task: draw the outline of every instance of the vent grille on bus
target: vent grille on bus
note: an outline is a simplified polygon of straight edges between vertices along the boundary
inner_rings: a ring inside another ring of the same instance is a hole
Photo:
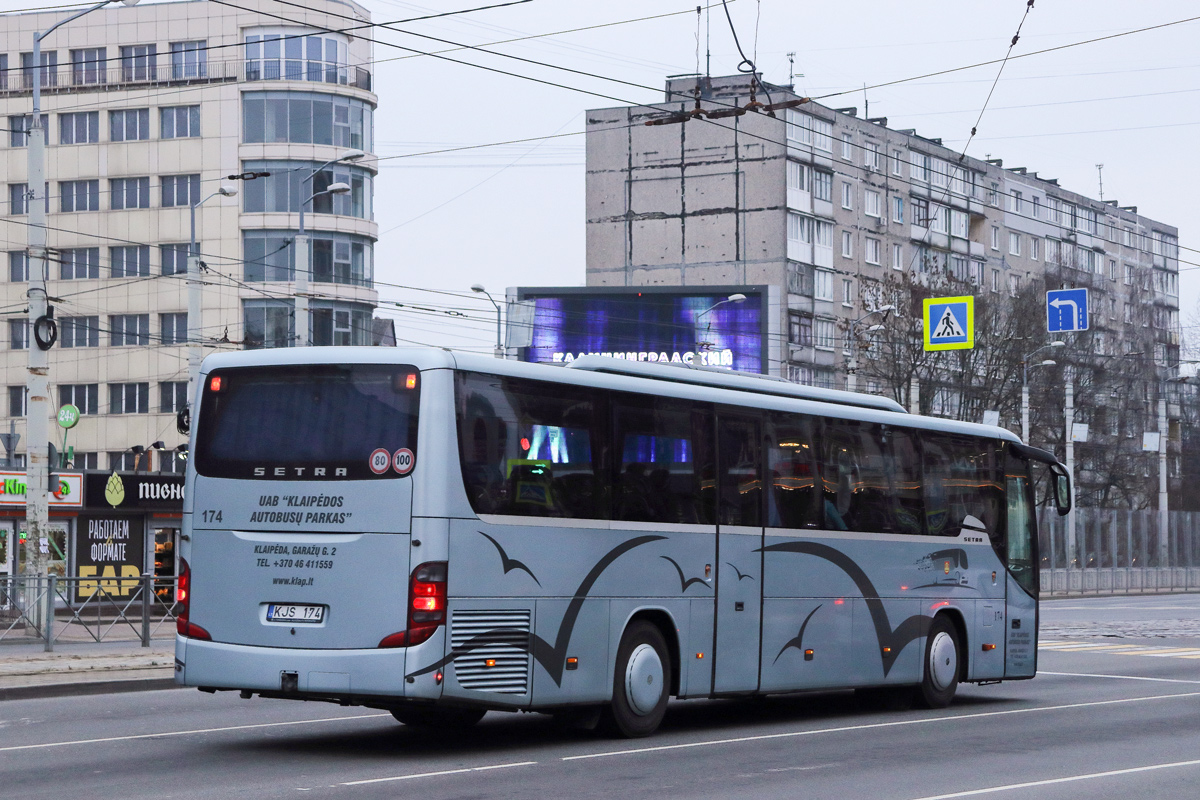
[[[487,692],[510,694],[524,694],[528,693],[530,610],[489,611],[473,610],[455,610],[452,615],[451,636],[452,649],[466,648],[468,642],[477,637],[486,636],[486,642],[453,661],[456,679],[463,688]],[[488,667],[489,659],[495,663]]]

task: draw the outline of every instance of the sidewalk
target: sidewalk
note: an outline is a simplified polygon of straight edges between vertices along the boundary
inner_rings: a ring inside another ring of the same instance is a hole
[[[0,700],[23,699],[174,688],[174,638],[152,639],[150,647],[142,647],[138,641],[123,642],[57,643],[53,652],[45,652],[43,644],[0,644]]]

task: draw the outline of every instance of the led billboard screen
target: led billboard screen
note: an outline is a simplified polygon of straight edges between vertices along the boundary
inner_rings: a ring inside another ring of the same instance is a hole
[[[521,349],[521,359],[534,362],[569,363],[582,355],[597,354],[638,361],[688,363],[759,373],[765,372],[765,290],[761,287],[733,287],[666,289],[656,287],[639,289],[518,289],[518,299],[533,302],[532,345]],[[734,293],[746,295],[742,302],[723,302]]]

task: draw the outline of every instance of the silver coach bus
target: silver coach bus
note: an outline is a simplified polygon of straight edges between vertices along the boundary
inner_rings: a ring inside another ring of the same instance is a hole
[[[1035,676],[1038,622],[1038,561],[1033,468],[1048,472],[1048,501],[1069,510],[1068,477],[1050,453],[1026,446],[1005,429],[910,415],[890,400],[702,369],[633,363],[596,356],[557,367],[454,354],[437,349],[305,348],[219,354],[205,359],[187,474],[176,660],[178,682],[200,689],[381,708],[408,725],[473,725],[488,709],[575,713],[596,708],[607,731],[639,737],[657,729],[669,697],[698,698],[856,688],[945,707],[961,682],[989,683]]]

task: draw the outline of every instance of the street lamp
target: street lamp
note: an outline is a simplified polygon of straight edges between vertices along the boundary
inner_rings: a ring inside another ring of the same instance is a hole
[[[47,213],[45,143],[45,132],[41,122],[41,42],[59,27],[111,4],[114,0],[104,0],[61,20],[42,32],[34,32],[32,59],[32,118],[27,141],[28,267],[27,283],[28,318],[31,331],[35,330],[40,320],[52,320],[45,283]],[[26,575],[40,575],[45,572],[47,559],[39,546],[46,535],[49,518],[48,503],[49,375],[49,342],[45,347],[39,342],[28,347],[26,430],[27,438],[26,516],[30,546],[25,568]],[[120,0],[126,5],[134,5],[138,0]]]
[[[347,183],[333,183],[323,191],[315,193],[300,204],[298,233],[294,240],[296,269],[295,290],[296,294],[295,307],[295,330],[298,346],[308,346],[310,342],[310,326],[308,288],[311,269],[309,241],[304,229],[305,206],[318,196],[347,193],[351,190]],[[337,163],[347,163],[361,160],[365,155],[364,151],[357,149],[348,149],[341,152],[339,156],[322,164],[300,181],[301,192],[312,179],[327,167]]]
[[[499,305],[492,297],[482,284],[476,284],[470,287],[472,292],[484,294],[495,307],[497,318],[495,357],[502,359],[506,358],[506,352],[502,341],[501,320],[501,309]]]
[[[1040,351],[1050,348],[1058,348],[1066,346],[1066,342],[1057,340],[1037,348],[1024,356],[1021,363],[1022,369],[1022,385],[1021,408],[1022,441],[1029,443],[1029,400],[1028,379],[1029,359]],[[1031,366],[1054,366],[1057,362],[1048,359]]]
[[[743,302],[747,299],[746,295],[739,293],[734,293],[697,314],[694,319],[695,323],[699,323],[700,319],[719,307],[726,304],[739,304]],[[701,341],[697,343],[697,349],[703,351],[712,347],[713,343],[709,341]],[[708,339],[711,328],[711,318],[707,321],[705,333],[705,339]]]
[[[851,348],[851,356],[847,372],[847,391],[854,392],[857,386],[857,366],[858,342],[857,329],[862,321],[875,314],[882,313],[886,321],[887,315],[897,309],[893,304],[887,304],[871,311],[851,322],[849,331]],[[885,325],[875,325],[867,328],[867,334],[884,329]]]
[[[234,197],[239,191],[235,188],[224,186],[190,206],[190,237],[187,258],[187,286],[188,304],[187,327],[189,377],[188,396],[192,397],[196,389],[202,357],[201,339],[202,331],[201,317],[202,313],[201,300],[200,262],[196,234],[196,209],[215,196]]]

